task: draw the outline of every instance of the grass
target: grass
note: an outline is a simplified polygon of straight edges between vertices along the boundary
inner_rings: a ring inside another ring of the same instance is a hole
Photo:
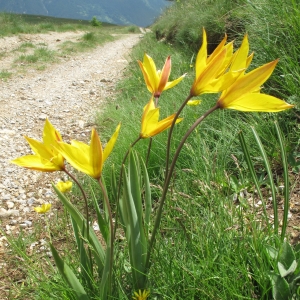
[[[268,275],[271,270],[266,254],[266,246],[275,244],[276,237],[265,228],[261,207],[253,206],[251,196],[257,202],[253,181],[247,168],[238,138],[239,131],[243,130],[258,175],[266,201],[270,196],[268,177],[249,126],[254,126],[262,140],[271,163],[277,187],[283,182],[280,147],[272,121],[278,120],[285,135],[286,146],[291,153],[299,152],[298,124],[294,122],[297,108],[292,112],[285,112],[278,114],[250,114],[223,110],[210,115],[206,120],[189,138],[179,157],[176,171],[165,206],[163,218],[154,253],[149,278],[152,299],[273,299]],[[103,174],[109,190],[109,166],[113,164],[119,169],[125,152],[139,134],[141,117],[143,108],[150,98],[136,60],[142,60],[145,51],[151,56],[160,69],[169,54],[172,58],[172,80],[187,72],[186,79],[174,88],[163,93],[159,101],[161,118],[173,114],[187,95],[194,78],[194,68],[192,68],[201,38],[201,27],[206,28],[212,50],[227,31],[230,38],[235,37],[237,46],[246,30],[249,35],[251,49],[255,51],[253,66],[259,66],[279,56],[282,62],[265,88],[267,92],[284,97],[290,102],[298,105],[299,98],[297,58],[299,54],[297,39],[299,35],[299,9],[295,1],[284,2],[277,0],[255,1],[231,1],[187,0],[177,2],[158,20],[153,29],[132,52],[132,61],[126,71],[125,78],[117,85],[118,95],[109,101],[97,120],[98,127],[103,143],[107,141],[118,123],[122,122],[121,132],[116,146],[107,163]],[[34,276],[29,271],[26,291],[18,299],[26,299],[34,287],[34,299],[68,299],[68,290],[55,271],[49,267],[49,276],[41,277],[38,285]],[[152,186],[153,214],[157,208],[164,173],[166,132],[154,138],[148,166]],[[115,299],[131,299],[132,289],[128,252],[124,241],[120,239],[117,244],[114,295]],[[173,153],[180,138],[195,119],[212,106],[217,99],[217,95],[203,95],[200,107],[186,107],[182,113],[184,121],[176,126],[172,146]],[[54,240],[59,243],[62,228],[66,228],[66,218],[61,212],[51,225]],[[142,157],[146,156],[148,141],[143,139],[135,147]],[[80,43],[87,45],[95,40],[96,32],[87,32]],[[76,259],[65,251],[65,257],[75,270],[79,268]],[[72,248],[72,238],[67,234],[66,248]],[[72,43],[64,44],[64,51],[72,51]],[[24,240],[23,254],[31,242]],[[32,266],[36,273],[43,275],[41,268]],[[244,197],[244,191],[250,194]],[[187,13],[182,17],[183,10]]]
[[[41,16],[23,15],[4,13],[0,13],[0,20],[1,24],[0,33],[0,37],[23,34],[29,34],[46,33],[52,31],[58,32],[75,31],[83,32],[81,38],[74,41],[66,41],[55,50],[48,49],[48,45],[45,43],[23,42],[18,48],[12,51],[23,53],[14,59],[14,63],[11,68],[7,70],[7,74],[2,70],[1,78],[8,78],[19,71],[25,72],[28,67],[38,70],[45,70],[49,64],[59,61],[61,57],[65,58],[71,55],[78,53],[89,51],[100,45],[117,38],[118,34],[123,34],[136,32],[139,27],[133,26],[118,26],[106,23],[101,23],[101,26],[94,26],[88,21],[65,19]],[[9,53],[3,52],[0,55],[2,57],[9,55]],[[19,69],[20,64],[22,70]],[[14,57],[17,54],[13,53]]]

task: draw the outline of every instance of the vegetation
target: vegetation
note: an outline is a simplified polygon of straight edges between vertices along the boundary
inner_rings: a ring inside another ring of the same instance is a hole
[[[221,110],[209,116],[189,138],[181,152],[165,206],[160,229],[154,249],[148,282],[151,292],[150,299],[288,299],[299,299],[299,248],[291,246],[290,232],[296,228],[290,225],[286,234],[280,235],[281,225],[279,221],[279,234],[271,228],[278,219],[274,216],[277,198],[287,211],[287,201],[297,183],[293,171],[287,172],[285,160],[287,156],[297,172],[297,159],[300,152],[297,118],[299,106],[299,49],[297,40],[299,35],[299,7],[296,1],[268,0],[264,1],[192,0],[179,0],[154,24],[153,29],[132,52],[133,61],[127,69],[125,78],[118,86],[120,93],[116,99],[108,101],[106,110],[99,115],[98,128],[102,139],[107,140],[118,122],[122,122],[121,134],[102,176],[107,179],[111,171],[107,166],[114,164],[119,171],[125,152],[132,141],[132,136],[138,136],[140,129],[140,121],[143,108],[150,98],[136,59],[142,59],[145,50],[160,67],[169,54],[172,58],[172,80],[187,72],[186,78],[175,88],[165,92],[160,96],[161,119],[176,112],[193,83],[195,58],[201,42],[202,27],[206,27],[211,53],[227,31],[230,40],[235,39],[235,47],[239,46],[243,35],[248,32],[251,50],[255,52],[252,66],[257,67],[274,59],[281,58],[277,68],[263,91],[282,98],[297,106],[292,110],[278,114],[260,114]],[[43,269],[31,264],[40,258],[26,256],[26,245],[30,243],[28,238],[10,241],[14,250],[23,260],[24,264],[20,267],[28,279],[27,284],[15,288],[19,299],[27,299],[29,294],[33,299],[71,299],[70,291],[54,270],[51,263],[43,264]],[[153,212],[157,211],[159,200],[161,196],[166,156],[165,143],[167,136],[166,132],[154,137],[148,164],[148,169],[152,190]],[[133,282],[131,277],[130,254],[125,241],[124,233],[120,230],[120,238],[116,245],[114,299],[131,299]],[[196,119],[211,107],[218,97],[214,95],[203,95],[201,106],[186,106],[181,115],[185,120],[176,126],[173,134],[171,152],[173,152],[181,137]],[[61,230],[69,222],[63,213],[59,213],[51,226],[53,241],[75,273],[80,267],[72,243],[72,235],[67,233],[65,246],[59,245]],[[146,157],[148,141],[141,141],[134,148],[142,157]],[[91,195],[100,193],[90,179],[82,178]],[[79,202],[79,193],[75,188],[72,203]],[[113,186],[107,181],[107,190],[113,190]],[[279,216],[284,225],[287,217]],[[242,130],[244,143],[239,139]],[[251,160],[246,161],[247,152]],[[254,167],[251,173],[251,161]],[[285,236],[288,242],[282,242]]]

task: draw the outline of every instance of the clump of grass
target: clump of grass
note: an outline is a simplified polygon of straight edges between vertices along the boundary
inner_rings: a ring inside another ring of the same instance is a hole
[[[50,62],[54,60],[55,52],[50,50],[46,48],[39,48],[35,50],[33,54],[27,55],[21,55],[17,60],[17,62],[30,63],[30,64],[40,62]]]
[[[29,49],[31,49],[35,48],[35,45],[33,43],[29,42],[25,42],[21,44],[16,50],[16,51],[21,52],[25,52]]]
[[[91,25],[95,27],[101,27],[102,25],[102,23],[98,20],[96,16],[94,16],[90,22]]]
[[[5,80],[6,80],[11,77],[12,73],[6,70],[1,70],[0,73],[0,79]]]

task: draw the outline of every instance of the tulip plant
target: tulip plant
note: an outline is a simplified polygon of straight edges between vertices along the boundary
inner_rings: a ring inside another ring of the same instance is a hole
[[[68,200],[64,193],[70,190],[71,182],[61,183],[53,187],[70,216],[80,260],[80,267],[77,276],[63,260],[53,245],[50,245],[56,265],[77,299],[107,299],[113,297],[115,234],[117,226],[121,226],[125,233],[132,273],[133,299],[146,299],[151,295],[147,275],[153,263],[151,258],[160,224],[169,186],[180,152],[188,137],[203,120],[218,109],[230,109],[242,111],[267,112],[277,112],[292,108],[293,106],[275,97],[260,92],[261,86],[271,75],[278,61],[278,59],[248,72],[246,72],[254,55],[249,53],[248,36],[244,37],[240,47],[234,53],[233,42],[227,43],[227,35],[209,56],[207,52],[207,36],[203,28],[203,39],[201,47],[196,58],[195,78],[188,95],[176,113],[160,121],[158,104],[161,93],[177,85],[185,75],[169,83],[171,68],[171,57],[167,58],[162,70],[158,71],[152,58],[145,54],[142,62],[138,60],[147,88],[152,95],[143,110],[139,136],[132,142],[123,160],[118,181],[113,169],[111,181],[111,191],[108,195],[102,173],[104,163],[115,146],[120,129],[120,123],[104,149],[96,130],[92,129],[90,144],[72,140],[70,144],[64,142],[59,132],[46,120],[43,135],[43,143],[27,137],[26,138],[34,154],[21,157],[11,162],[26,168],[44,172],[64,172],[78,185],[85,203],[85,213],[80,212],[77,207]],[[157,210],[153,217],[150,181],[147,170],[147,163],[132,149],[139,140],[149,138],[149,153],[153,137],[169,128],[169,133],[167,142],[165,174],[162,193]],[[183,121],[179,116],[186,105],[197,105],[200,101],[191,99],[205,93],[219,93],[219,97],[209,110],[197,119],[182,137],[174,154],[170,151],[173,129],[176,124]],[[90,215],[87,196],[82,186],[69,169],[69,165],[97,181],[102,192],[104,201],[100,208],[96,198],[92,196],[92,200],[101,234],[104,241],[100,242],[90,224]],[[110,203],[113,199],[117,203],[116,211],[112,211]],[[99,278],[99,285],[95,286],[91,278]],[[49,205],[36,210],[45,211],[51,209]]]

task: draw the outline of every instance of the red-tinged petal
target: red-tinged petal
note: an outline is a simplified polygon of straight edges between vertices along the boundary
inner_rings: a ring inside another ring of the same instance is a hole
[[[59,166],[53,163],[52,163],[48,160],[43,158],[38,155],[30,155],[26,156],[23,156],[14,160],[10,162],[19,166],[38,171],[47,172],[51,172],[58,171],[62,170]]]
[[[248,112],[252,111],[253,112],[277,112],[288,109],[292,108],[294,106],[289,104],[284,101],[272,96],[264,94],[256,93],[250,93],[236,100],[228,102],[224,101],[221,103],[221,107],[224,108],[231,109]]]
[[[156,92],[160,93],[164,90],[169,78],[171,70],[171,60],[170,56],[168,56],[165,63],[160,75],[158,88]]]
[[[119,124],[116,129],[114,133],[107,144],[106,144],[105,148],[103,152],[103,162],[105,162],[105,161],[110,154],[112,150],[113,149],[120,131],[121,124]]]

